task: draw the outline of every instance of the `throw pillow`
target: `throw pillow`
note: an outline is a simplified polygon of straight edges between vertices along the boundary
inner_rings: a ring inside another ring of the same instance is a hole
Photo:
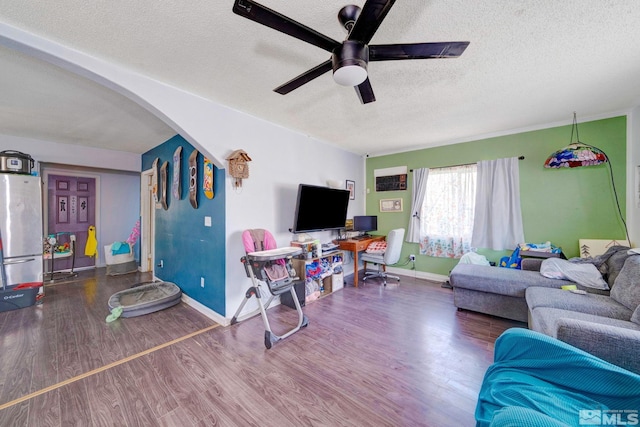
[[[605,282],[595,265],[587,263],[573,263],[569,261],[558,258],[548,258],[543,261],[540,268],[540,274],[547,278],[558,279],[564,279],[572,281],[586,287],[603,290],[609,290],[606,280]]]
[[[615,284],[612,289],[610,295],[614,300],[632,310],[635,310],[640,304],[640,256],[637,255],[633,256],[629,256],[626,260],[616,279]]]
[[[387,242],[385,241],[375,241],[371,243],[370,243],[367,248],[365,252],[367,253],[374,254],[381,254],[385,252],[387,247]]]

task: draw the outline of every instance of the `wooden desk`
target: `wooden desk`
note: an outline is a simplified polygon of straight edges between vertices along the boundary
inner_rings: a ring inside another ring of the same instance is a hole
[[[368,246],[372,242],[385,239],[385,236],[374,236],[364,239],[357,239],[337,240],[333,242],[338,245],[340,250],[353,252],[354,268],[354,287],[358,287],[358,271],[359,267],[358,260],[358,253],[364,251]]]

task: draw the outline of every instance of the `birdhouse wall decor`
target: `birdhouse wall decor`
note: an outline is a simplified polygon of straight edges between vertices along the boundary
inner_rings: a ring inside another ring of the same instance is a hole
[[[237,188],[242,187],[242,179],[249,178],[249,172],[248,163],[252,160],[244,150],[240,149],[232,152],[227,158],[229,165],[229,173],[231,177],[235,178],[234,187]]]

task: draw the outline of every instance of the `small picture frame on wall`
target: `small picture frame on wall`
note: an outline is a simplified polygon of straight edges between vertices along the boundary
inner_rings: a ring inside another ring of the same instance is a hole
[[[379,203],[380,203],[380,212],[403,212],[403,198],[394,198],[392,199],[381,199]]]
[[[351,200],[355,200],[355,182],[350,180],[346,180],[346,188],[349,192],[350,194],[349,199]]]

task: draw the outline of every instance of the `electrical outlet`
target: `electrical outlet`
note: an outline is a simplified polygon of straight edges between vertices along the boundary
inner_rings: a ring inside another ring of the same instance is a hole
[[[416,258],[414,254],[410,254],[409,257],[410,261],[415,262]]]
[[[204,288],[205,284],[205,279],[206,278],[202,277],[201,278],[200,284],[201,288]]]

